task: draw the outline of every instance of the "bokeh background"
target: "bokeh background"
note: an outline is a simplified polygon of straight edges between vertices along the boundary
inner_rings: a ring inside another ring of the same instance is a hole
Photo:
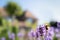
[[[60,4],[59,6],[60,2],[59,0],[0,0],[0,40],[60,40],[60,10],[59,12],[60,8]]]

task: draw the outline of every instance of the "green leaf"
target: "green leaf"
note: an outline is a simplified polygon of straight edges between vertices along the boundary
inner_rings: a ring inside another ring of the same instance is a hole
[[[58,38],[54,36],[53,40],[58,40]]]

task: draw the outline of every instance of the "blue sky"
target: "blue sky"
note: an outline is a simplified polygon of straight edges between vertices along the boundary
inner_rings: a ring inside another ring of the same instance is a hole
[[[32,14],[38,18],[38,24],[42,24],[46,22],[48,22],[53,19],[59,21],[60,20],[59,16],[60,18],[60,0],[4,0],[0,1],[0,7],[2,7],[9,1],[13,1],[20,5],[21,5],[22,9],[24,10],[28,10],[32,12]]]

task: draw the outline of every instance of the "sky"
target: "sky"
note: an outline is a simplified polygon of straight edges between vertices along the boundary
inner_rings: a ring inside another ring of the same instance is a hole
[[[34,16],[38,19],[38,25],[42,24],[46,22],[49,22],[51,20],[55,20],[60,21],[60,0],[0,0],[0,7],[4,7],[2,6],[6,5],[7,2],[11,1],[15,2],[22,7],[23,10],[27,10],[31,11]]]

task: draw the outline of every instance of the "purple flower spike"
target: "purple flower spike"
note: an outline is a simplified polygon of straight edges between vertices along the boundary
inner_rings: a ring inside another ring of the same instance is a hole
[[[18,33],[17,35],[18,37],[22,37],[24,35],[22,33]]]
[[[48,36],[52,36],[52,34],[50,33],[48,33]]]
[[[31,37],[35,37],[36,34],[32,29],[31,32],[28,33],[28,36]]]
[[[60,38],[60,34],[56,34],[56,37]]]
[[[45,25],[40,25],[38,29],[37,27],[37,31],[40,36],[45,36],[46,32],[46,30]]]
[[[56,27],[55,32],[58,33],[59,31],[58,27],[57,29]]]
[[[47,38],[44,40],[53,40],[51,38]]]
[[[8,35],[10,39],[14,39],[15,38],[15,34],[13,33],[12,33]]]
[[[50,27],[47,32],[46,39],[44,40],[52,40],[54,35],[54,28],[52,27]]]
[[[36,36],[38,39],[39,35],[38,32],[36,32]]]
[[[57,25],[57,27],[60,27],[60,22],[58,22]]]
[[[1,40],[6,40],[5,37],[2,37]]]
[[[8,35],[10,39],[12,38],[10,33],[9,35]]]
[[[11,35],[12,39],[15,38],[15,34],[13,32]]]

